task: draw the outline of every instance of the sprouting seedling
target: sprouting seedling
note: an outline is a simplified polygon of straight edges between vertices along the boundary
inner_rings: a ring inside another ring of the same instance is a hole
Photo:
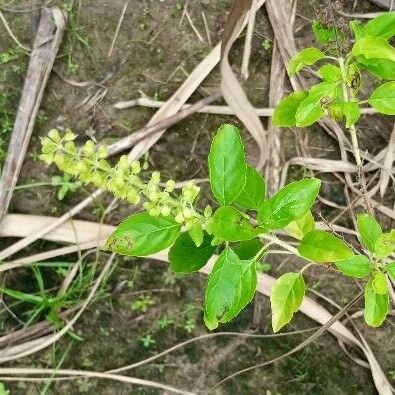
[[[69,193],[73,193],[79,189],[82,185],[83,184],[79,181],[73,181],[71,175],[67,174],[62,175],[64,176],[53,176],[51,180],[52,187],[53,186],[54,186],[58,188],[57,193],[57,200],[62,201]]]
[[[54,163],[62,170],[86,183],[91,183],[111,191],[117,196],[135,205],[145,199],[142,212],[132,215],[124,220],[109,238],[105,248],[126,256],[148,256],[169,248],[168,255],[171,269],[177,273],[196,273],[212,259],[213,267],[208,279],[205,294],[204,320],[210,331],[235,318],[253,298],[257,285],[257,265],[270,251],[271,245],[276,245],[290,253],[303,258],[307,263],[301,270],[285,274],[276,281],[271,293],[272,319],[273,330],[277,332],[291,320],[295,312],[299,310],[305,294],[304,272],[312,265],[331,265],[340,273],[365,281],[365,321],[372,326],[380,326],[388,314],[388,289],[386,281],[387,274],[395,279],[395,263],[391,263],[390,256],[395,250],[395,230],[385,234],[375,219],[365,213],[358,217],[358,228],[364,254],[357,252],[343,240],[329,232],[317,229],[311,210],[319,193],[321,182],[317,178],[304,179],[287,184],[273,196],[267,198],[265,180],[258,171],[246,162],[244,146],[238,129],[231,125],[222,125],[213,140],[208,158],[209,176],[211,189],[218,206],[215,210],[208,206],[201,212],[197,206],[199,190],[192,183],[179,194],[174,193],[174,180],[171,191],[161,188],[160,177],[152,175],[150,181],[144,181],[135,170],[141,167],[135,162],[130,164],[122,158],[114,168],[104,159],[106,148],[96,148],[90,143],[79,149],[72,143],[76,136],[69,132],[63,137],[53,130],[43,141],[43,158],[48,164]],[[296,246],[277,237],[277,231],[285,232],[295,239]],[[164,211],[164,204],[170,209]]]
[[[319,64],[317,75],[322,80],[307,91],[297,91],[284,98],[275,109],[273,121],[276,126],[283,127],[307,127],[318,121],[324,116],[328,116],[336,120],[343,122],[350,133],[356,162],[360,168],[362,162],[359,150],[355,125],[361,117],[361,109],[369,105],[380,114],[395,115],[395,48],[388,42],[395,34],[395,13],[388,13],[374,19],[363,25],[355,21],[351,22],[351,28],[354,35],[355,41],[350,52],[345,55],[335,56],[331,53],[312,47],[303,49],[290,60],[288,72],[292,78],[304,68]],[[317,22],[312,26],[318,42],[324,44],[336,38],[334,28],[328,29]],[[362,95],[362,85],[367,75],[375,78],[377,86],[367,98]]]

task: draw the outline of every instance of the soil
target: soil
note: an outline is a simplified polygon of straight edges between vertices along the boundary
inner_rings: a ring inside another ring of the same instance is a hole
[[[156,110],[139,107],[120,111],[113,108],[114,102],[132,99],[145,95],[160,100],[167,100],[192,70],[211,50],[206,40],[201,44],[186,19],[179,25],[185,0],[131,0],[111,57],[108,52],[125,0],[84,0],[71,7],[69,26],[46,91],[29,149],[18,184],[50,182],[52,176],[59,174],[54,167],[47,168],[38,159],[41,138],[52,128],[71,129],[78,133],[80,144],[89,137],[101,142],[111,142],[145,125]],[[206,333],[201,311],[205,279],[202,275],[172,276],[165,264],[150,260],[117,258],[116,265],[105,287],[74,329],[75,336],[64,337],[55,347],[17,363],[25,366],[79,369],[102,371],[116,368],[144,359],[183,341]],[[343,352],[332,336],[326,335],[302,351],[267,368],[255,370],[229,381],[211,394],[376,394],[370,371],[358,365]],[[243,339],[227,336],[197,342],[130,372],[132,376],[153,380],[197,392],[206,390],[231,373],[282,354],[307,337],[307,333],[278,339]],[[221,123],[229,121],[243,128],[235,117],[196,114],[170,129],[145,158],[150,170],[160,170],[165,178],[180,180],[207,177],[206,159],[211,138]],[[268,106],[268,95],[271,49],[265,49],[263,41],[271,42],[274,36],[263,7],[257,18],[247,92],[254,106]],[[14,193],[10,212],[59,216],[81,201],[91,190],[86,186],[58,201],[54,186],[23,189]],[[77,379],[50,383],[47,394],[157,394],[161,391],[107,381]],[[285,131],[282,136],[283,156],[287,159],[297,152],[302,142],[309,155],[340,158],[334,141],[318,127],[308,131]],[[188,11],[198,30],[206,37],[202,14],[204,10],[213,44],[219,41],[231,0],[197,0],[189,2]],[[309,271],[308,280],[310,288],[321,292],[341,305],[347,303],[359,289],[357,284],[320,267]],[[393,324],[388,323],[378,330],[370,330],[357,318],[357,325],[367,339],[385,372],[389,374],[395,370]],[[0,65],[0,95],[10,92],[6,103],[15,114],[28,58],[20,54],[15,60]],[[361,147],[375,154],[387,145],[391,129],[389,121],[376,117],[364,117],[361,129]],[[38,12],[6,12],[6,17],[15,35],[24,43],[31,43],[37,23]],[[298,47],[314,41],[308,26],[315,15],[310,0],[299,0],[295,30]],[[324,175],[323,197],[344,205],[342,185],[335,177]],[[77,216],[82,219],[98,221],[112,198],[106,194]],[[20,269],[7,279],[8,283],[26,291],[35,289],[30,269]],[[252,307],[250,306],[231,324],[222,326],[220,330],[243,332],[251,329]],[[191,102],[210,94],[219,84],[220,74],[215,70],[192,97]],[[44,384],[21,383],[6,384],[13,394],[36,394],[43,390]],[[286,270],[301,266],[301,262],[272,259],[270,275],[277,276]],[[106,217],[106,222],[115,224],[135,209],[122,202]],[[311,328],[317,324],[298,313],[287,331]],[[271,333],[269,301],[262,298],[264,316],[258,333]],[[16,46],[0,24],[0,54]],[[89,109],[83,101],[103,88],[107,89],[104,97]],[[243,49],[242,40],[238,40],[231,55],[237,71]],[[53,244],[40,241],[29,248],[28,255],[47,249]],[[30,1],[10,1],[4,7],[10,9],[31,7]],[[357,12],[380,10],[365,0],[359,0]],[[316,212],[330,219],[339,213],[319,205]],[[292,167],[289,178],[300,178],[307,169]],[[45,278],[46,284],[52,286],[60,280],[60,275],[48,274]],[[89,87],[77,87],[66,80],[97,82]],[[137,308],[142,296],[150,297],[146,311]],[[4,331],[17,324],[5,313]],[[61,261],[73,262],[78,256],[66,256]],[[0,246],[8,245],[13,240],[0,240]],[[162,329],[164,318],[172,322]],[[98,265],[106,257],[104,253],[99,256]],[[254,144],[245,132],[249,147]],[[353,226],[346,217],[343,225]],[[350,11],[349,2],[344,2],[346,11]],[[385,226],[394,226],[387,218]],[[383,202],[391,199],[385,196]]]

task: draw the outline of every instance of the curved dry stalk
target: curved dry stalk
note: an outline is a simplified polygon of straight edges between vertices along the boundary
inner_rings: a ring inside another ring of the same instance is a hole
[[[2,22],[7,32],[10,36],[11,38],[17,45],[19,47],[25,51],[29,53],[32,50],[26,46],[23,45],[14,34],[8,24],[8,23],[0,9],[0,19]]]
[[[58,375],[79,377],[105,379],[122,382],[124,383],[148,387],[159,389],[173,393],[187,395],[194,395],[194,393],[187,391],[178,389],[174,387],[157,382],[132,377],[100,372],[79,370],[65,369],[51,369],[29,368],[0,368],[0,375],[30,375],[28,376],[37,375]],[[18,380],[23,380],[24,378],[0,377],[0,379],[4,381]],[[43,377],[41,378],[35,378],[35,380],[47,381],[49,377]]]

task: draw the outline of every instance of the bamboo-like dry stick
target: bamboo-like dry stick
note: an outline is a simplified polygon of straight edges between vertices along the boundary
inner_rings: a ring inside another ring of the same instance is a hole
[[[46,85],[63,36],[66,23],[66,15],[57,7],[42,10],[40,22],[34,44],[18,110],[11,139],[9,145],[0,183],[0,222],[6,213],[24,160],[44,91]]]

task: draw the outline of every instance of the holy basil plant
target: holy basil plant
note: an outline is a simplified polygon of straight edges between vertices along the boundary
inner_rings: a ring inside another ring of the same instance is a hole
[[[82,181],[110,191],[116,196],[135,205],[144,200],[143,211],[126,218],[108,239],[105,249],[123,255],[135,257],[153,256],[160,251],[167,250],[171,269],[177,273],[195,273],[207,264],[210,272],[205,292],[204,321],[210,330],[232,320],[251,302],[257,287],[257,265],[270,251],[270,246],[274,244],[303,259],[308,263],[303,269],[284,274],[275,283],[271,292],[272,326],[275,333],[288,323],[301,306],[305,293],[304,271],[312,264],[329,265],[342,274],[365,281],[365,321],[372,326],[380,326],[388,313],[388,298],[387,275],[395,280],[395,262],[390,262],[390,257],[395,249],[395,231],[385,233],[374,218],[366,214],[359,215],[357,220],[359,236],[362,245],[361,252],[357,252],[341,238],[326,231],[317,229],[311,210],[319,193],[321,183],[317,178],[304,179],[289,183],[272,196],[267,196],[265,181],[261,174],[246,161],[245,151],[241,136],[237,128],[231,125],[222,125],[213,139],[208,159],[209,177],[212,193],[217,203],[215,209],[208,206],[200,211],[198,202],[199,188],[191,183],[184,186],[179,194],[175,191],[175,181],[161,182],[160,174],[155,171],[147,181],[140,173],[141,167],[138,162],[129,163],[123,156],[114,167],[105,160],[106,150],[103,146],[96,149],[90,141],[78,150],[74,143],[76,136],[68,130],[62,138],[57,131],[52,131],[42,141],[42,158],[47,164],[54,163],[64,172]],[[279,230],[294,239],[294,244],[276,237]]]
[[[320,49],[313,47],[303,49],[291,59],[288,69],[289,76],[293,77],[304,68],[319,65],[316,71],[316,76],[321,80],[307,91],[298,91],[290,94],[281,101],[275,109],[273,121],[276,126],[285,127],[307,127],[318,121],[325,115],[344,122],[347,128],[352,129],[361,116],[361,108],[366,103],[379,113],[390,115],[395,115],[395,49],[391,44],[391,40],[395,34],[395,13],[391,12],[380,16],[363,25],[356,21],[351,21],[351,28],[354,35],[354,43],[350,52],[345,54],[339,54],[337,45],[334,49]],[[317,41],[324,46],[331,41],[340,41],[345,38],[340,32],[336,32],[334,28],[326,28],[317,22],[312,25]],[[374,77],[376,86],[368,96],[364,97],[362,91],[365,74],[369,74]]]

